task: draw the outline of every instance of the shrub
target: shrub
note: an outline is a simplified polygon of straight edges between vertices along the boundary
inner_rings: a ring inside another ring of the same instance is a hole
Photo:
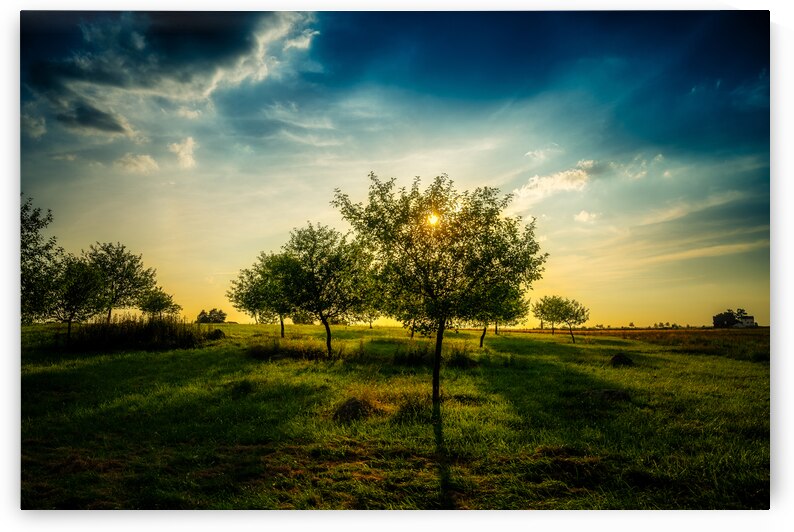
[[[393,364],[397,365],[413,367],[429,367],[432,363],[433,352],[430,346],[427,342],[412,342],[406,348],[402,345],[398,347],[393,356]]]
[[[314,338],[294,339],[289,339],[272,338],[268,342],[250,344],[247,349],[248,354],[254,358],[260,360],[267,360],[287,358],[292,359],[314,360],[326,357],[326,349],[324,343]]]
[[[206,334],[198,325],[179,320],[171,317],[147,319],[143,317],[122,316],[114,318],[108,323],[103,320],[98,320],[79,327],[72,335],[70,349],[85,351],[110,351],[143,350],[149,351],[192,348],[199,347],[205,340]]]

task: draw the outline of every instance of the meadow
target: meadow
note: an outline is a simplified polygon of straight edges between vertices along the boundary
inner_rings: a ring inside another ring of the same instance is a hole
[[[86,352],[51,347],[53,337],[64,330],[56,325],[25,326],[22,330],[21,421],[21,502],[22,508],[145,509],[768,509],[770,490],[770,405],[769,328],[746,331],[658,331],[652,334],[619,330],[580,334],[573,345],[567,333],[489,331],[483,350],[478,347],[480,331],[449,331],[445,337],[445,360],[441,375],[442,401],[436,424],[431,400],[432,348],[428,339],[410,339],[403,328],[334,327],[334,358],[317,357],[325,350],[322,326],[287,326],[287,338],[279,340],[277,326],[220,324],[225,336],[194,348],[159,351]],[[633,366],[614,366],[609,362],[618,353],[631,358]]]

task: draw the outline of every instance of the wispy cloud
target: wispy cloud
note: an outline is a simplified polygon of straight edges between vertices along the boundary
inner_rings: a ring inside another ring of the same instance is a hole
[[[193,109],[183,106],[176,111],[177,116],[193,120],[197,119],[201,117],[202,111],[197,109]]]
[[[47,133],[46,122],[45,117],[36,116],[26,113],[22,113],[21,118],[21,127],[23,132],[28,136],[34,139],[38,139]]]
[[[295,103],[284,104],[282,103],[277,103],[267,107],[263,112],[264,116],[268,119],[277,121],[297,128],[306,129],[334,129],[333,121],[326,116],[311,115],[301,111]]]
[[[711,195],[704,199],[699,201],[679,200],[665,208],[654,211],[643,217],[638,225],[647,225],[667,222],[682,218],[690,214],[710,208],[730,203],[747,197],[747,193],[734,190],[730,190],[723,192]]]
[[[116,166],[128,172],[134,173],[147,174],[159,169],[158,163],[149,155],[134,155],[130,153],[126,153],[125,155],[118,159],[115,163]]]
[[[536,175],[530,178],[526,184],[513,191],[514,201],[512,208],[517,212],[523,212],[543,199],[559,192],[581,191],[585,188],[597,166],[596,160],[580,160],[575,167],[546,176]]]
[[[769,239],[756,240],[758,241],[742,243],[716,245],[690,249],[678,252],[658,255],[641,260],[640,263],[645,265],[709,257],[718,257],[722,256],[748,252],[769,247]]]
[[[587,223],[593,223],[600,215],[596,213],[591,213],[585,210],[581,210],[579,213],[574,216],[574,220],[578,222]]]
[[[564,151],[557,143],[551,143],[543,147],[527,151],[524,156],[536,162],[543,162],[551,158],[555,155],[563,153]]]
[[[309,48],[314,37],[320,34],[320,32],[312,29],[306,29],[298,36],[294,38],[286,40],[282,49],[287,50],[291,48],[295,48],[305,50]]]
[[[180,143],[173,143],[168,146],[168,150],[177,156],[179,167],[183,169],[188,169],[195,166],[196,162],[193,156],[194,149],[197,145],[192,137],[189,137]]]

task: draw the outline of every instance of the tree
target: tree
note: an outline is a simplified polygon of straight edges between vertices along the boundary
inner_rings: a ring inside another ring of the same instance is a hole
[[[713,328],[729,328],[740,322],[739,321],[736,316],[736,314],[732,309],[728,309],[724,312],[713,316]]]
[[[315,321],[314,316],[310,313],[301,310],[297,310],[292,312],[289,316],[294,324],[299,325],[313,325]]]
[[[155,288],[155,270],[151,268],[144,268],[141,255],[135,255],[126,250],[125,246],[119,243],[98,243],[91,246],[84,256],[97,270],[101,276],[103,296],[107,313],[107,321],[109,324],[113,308],[137,307],[141,298]]]
[[[49,209],[45,214],[38,208],[33,207],[32,198],[28,198],[21,204],[20,247],[21,300],[21,318],[23,323],[29,323],[38,318],[47,317],[48,309],[54,287],[52,281],[57,275],[58,263],[62,250],[57,246],[55,237],[45,238],[41,233],[52,221],[52,214]]]
[[[212,307],[208,314],[203,308],[197,318],[196,323],[222,323],[225,321],[227,314],[223,311]]]
[[[523,300],[523,291],[518,287],[501,281],[485,287],[482,292],[471,294],[470,306],[473,310],[474,318],[473,322],[482,327],[483,331],[480,337],[480,347],[482,348],[488,324],[500,322],[504,324],[515,323],[526,316],[529,310],[529,304]]]
[[[561,321],[569,326],[569,330],[573,343],[575,343],[575,338],[572,331],[572,327],[584,324],[589,318],[589,310],[576,300],[565,298],[563,305],[563,310],[561,316]]]
[[[271,323],[278,320],[281,328],[281,337],[284,338],[284,320],[293,310],[284,281],[280,275],[281,269],[277,267],[280,261],[286,260],[282,254],[267,254],[263,252],[259,256],[256,263],[249,269],[242,269],[237,280],[232,281],[232,286],[227,293],[227,297],[237,309],[251,314],[257,323]]]
[[[537,301],[532,307],[532,311],[535,316],[543,322],[551,324],[552,332],[554,336],[555,324],[562,323],[565,312],[566,303],[563,297],[557,296],[544,296]]]
[[[291,231],[289,242],[283,246],[283,258],[274,265],[285,286],[289,301],[295,310],[307,313],[319,320],[325,328],[327,353],[331,357],[331,321],[352,317],[363,308],[364,297],[359,288],[366,280],[371,260],[360,243],[348,241],[347,237],[335,230],[319,224],[315,226],[309,223],[307,227]]]
[[[139,304],[139,309],[152,318],[162,319],[165,314],[165,316],[177,314],[183,308],[173,301],[173,296],[166,293],[161,287],[156,287],[145,293],[141,298]]]
[[[104,301],[102,291],[102,281],[100,273],[84,258],[78,258],[72,255],[66,255],[61,259],[53,284],[54,288],[51,294],[51,302],[49,308],[49,317],[56,320],[67,324],[67,345],[70,340],[72,322],[82,322],[101,312],[104,308]]]
[[[373,252],[381,284],[390,313],[406,325],[435,333],[436,338],[433,368],[433,403],[436,408],[440,403],[440,365],[444,331],[451,321],[467,321],[475,318],[476,309],[466,306],[472,295],[487,292],[487,288],[501,282],[517,288],[526,288],[540,276],[546,256],[539,254],[539,247],[534,237],[534,221],[524,227],[520,217],[510,217],[503,214],[510,201],[510,195],[500,198],[498,189],[486,187],[460,193],[453,188],[453,183],[446,175],[438,176],[424,191],[420,191],[420,179],[416,177],[409,191],[404,188],[396,189],[394,179],[381,181],[372,172],[367,204],[353,202],[337,188],[333,203]]]

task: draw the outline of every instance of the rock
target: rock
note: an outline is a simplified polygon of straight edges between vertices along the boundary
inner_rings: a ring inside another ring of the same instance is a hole
[[[626,355],[622,354],[617,354],[612,357],[609,362],[612,367],[629,366],[635,365],[632,359]]]
[[[346,423],[365,418],[374,413],[377,409],[368,401],[355,398],[349,398],[336,408],[333,418],[336,421]]]
[[[208,340],[216,340],[221,339],[226,337],[225,333],[221,330],[219,329],[215,329],[215,330],[208,332],[206,336]]]

